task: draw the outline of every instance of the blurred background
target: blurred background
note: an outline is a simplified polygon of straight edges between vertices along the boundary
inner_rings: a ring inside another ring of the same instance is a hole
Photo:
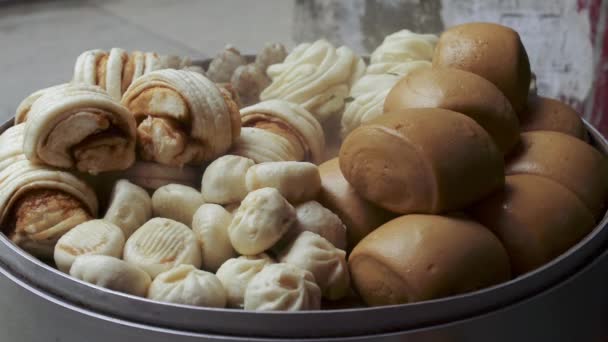
[[[346,1],[336,0],[182,0],[36,1],[0,0],[0,120],[8,119],[23,98],[35,90],[70,80],[75,59],[84,50],[96,48],[107,49],[115,47],[189,56],[194,59],[211,58],[229,42],[245,53],[255,53],[267,42],[281,42],[291,48],[298,43],[324,37],[336,44],[345,44],[362,54],[367,54],[380,44],[385,35],[404,28],[423,33],[439,33],[446,27],[469,21],[491,21],[511,26],[519,32],[530,56],[532,69],[536,73],[539,91],[542,95],[561,98],[572,104],[589,120],[608,134],[608,1],[598,0],[359,0]]]

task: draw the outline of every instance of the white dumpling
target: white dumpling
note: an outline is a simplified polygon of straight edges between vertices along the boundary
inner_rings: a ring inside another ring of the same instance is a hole
[[[242,308],[244,304],[244,297],[246,288],[250,280],[267,265],[274,263],[274,260],[264,253],[256,256],[241,256],[237,258],[232,258],[228,260],[217,270],[216,274],[226,290],[227,294],[227,306],[233,308]]]
[[[321,180],[319,171],[317,165],[308,162],[286,161],[277,161],[257,164],[249,168],[246,175],[246,184],[249,191],[267,187],[276,188],[286,200],[293,204],[308,201],[316,198],[321,188]]]
[[[114,224],[122,229],[127,238],[138,228],[151,218],[152,214],[152,206],[151,199],[146,190],[126,180],[122,179],[116,182],[113,189],[108,207],[104,219]]]
[[[168,218],[182,223],[189,226],[192,221],[193,214],[204,202],[202,194],[197,190],[191,187],[179,184],[169,184],[158,188],[153,194],[152,199],[153,216],[159,217]]]
[[[296,208],[296,216],[297,214],[296,229],[303,231],[310,231],[323,237],[339,249],[346,250],[347,244],[347,240],[346,227],[338,216],[326,208],[316,201],[311,201],[300,204]]]
[[[192,229],[201,247],[203,263],[202,268],[213,273],[227,260],[237,255],[233,248],[228,235],[228,227],[232,220],[232,214],[221,206],[216,204],[204,204],[195,212],[192,223]]]
[[[236,203],[241,201],[248,193],[245,182],[245,177],[248,169],[256,163],[252,159],[234,155],[226,155],[217,159],[207,166],[202,178],[202,192],[204,200],[209,203],[224,204]]]
[[[76,258],[70,270],[70,275],[76,278],[92,284],[116,291],[142,297],[146,296],[151,280],[150,276],[144,271],[138,267],[116,258],[103,255],[83,255]]]
[[[314,275],[317,283],[321,289],[324,297],[330,300],[336,300],[344,297],[350,290],[350,279],[344,251],[337,248],[324,238],[317,234],[308,231],[304,231],[290,244],[286,248],[279,257],[280,262],[291,264],[309,271]]]
[[[252,279],[247,286],[245,294],[244,307],[247,310],[266,311],[290,311],[319,310],[321,305],[321,290],[315,282],[315,279],[312,273],[294,265],[283,263],[279,263],[266,266],[256,275]]]
[[[159,301],[187,305],[222,308],[226,306],[226,293],[221,283],[216,276],[212,273],[200,270],[191,265],[180,265],[172,269],[159,274],[151,283],[148,293],[148,298]]]

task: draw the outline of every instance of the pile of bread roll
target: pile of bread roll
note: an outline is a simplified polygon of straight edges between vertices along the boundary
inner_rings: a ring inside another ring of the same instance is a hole
[[[268,44],[253,62],[229,45],[204,69],[191,66],[188,59],[114,49],[86,51],[78,58],[73,81],[39,91],[27,97],[18,108],[15,125],[0,135],[0,218],[4,233],[16,244],[81,281],[128,294],[176,304],[254,310],[293,311],[398,304],[440,298],[496,285],[539,267],[565,252],[590,232],[603,215],[608,191],[608,160],[588,142],[585,127],[578,114],[566,104],[539,96],[530,90],[531,72],[526,52],[517,32],[498,24],[473,23],[452,27],[439,36],[400,31],[387,37],[372,54],[369,66],[348,47],[336,47],[324,40],[299,45],[289,54],[281,44]],[[344,136],[337,156],[327,159],[328,141]],[[341,122],[342,132],[327,130],[330,121]]]

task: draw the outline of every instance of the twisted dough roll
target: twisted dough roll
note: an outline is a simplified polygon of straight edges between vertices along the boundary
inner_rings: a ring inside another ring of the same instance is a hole
[[[260,95],[261,100],[280,99],[299,104],[312,113],[321,123],[334,114],[340,112],[344,106],[344,100],[348,95],[349,90],[353,83],[362,76],[365,69],[365,62],[348,48],[343,46],[336,49],[332,44],[323,39],[312,43],[301,44],[279,64],[275,64],[268,67],[267,72],[273,82]]]
[[[388,93],[398,80],[412,71],[430,67],[434,50],[438,37],[432,34],[417,34],[405,29],[386,36],[383,42],[372,54],[370,62],[365,75],[356,82],[351,89],[350,96],[353,100],[347,104],[342,119],[342,136],[344,137],[357,127],[377,117],[383,113],[384,101]]]
[[[286,139],[291,145],[297,161],[310,161],[314,163],[319,163],[323,158],[323,154],[325,143],[325,139],[323,129],[317,120],[302,106],[282,100],[269,100],[241,109],[241,119],[243,127],[252,127],[261,128],[280,136]],[[249,156],[248,157],[255,160],[256,159]]]
[[[37,100],[30,110],[24,137],[24,153],[32,162],[45,164],[62,168],[75,168],[82,172],[94,174],[106,171],[123,170],[131,166],[135,159],[135,121],[126,108],[106,94],[101,88],[82,84],[73,84],[65,87],[49,91]]]
[[[185,164],[197,164],[214,159],[227,152],[233,142],[240,135],[240,123],[238,107],[227,90],[218,87],[208,79],[196,72],[166,69],[149,73],[135,80],[124,95],[122,102],[132,113],[138,123],[137,133],[140,153],[144,160],[151,160],[166,165],[181,166]]]
[[[0,171],[4,170],[8,166],[17,161],[25,159],[23,152],[23,139],[25,128],[25,124],[18,124],[11,127],[0,135]]]
[[[27,121],[27,117],[32,106],[35,102],[37,100],[42,96],[48,92],[53,91],[67,87],[71,84],[67,83],[38,90],[28,96],[21,102],[17,108],[14,121],[16,125]]]
[[[276,134],[264,129],[252,127],[242,127],[240,136],[235,142],[231,150],[231,154],[248,158],[257,163],[277,161],[296,161],[299,157],[295,149],[289,140],[280,135]]]
[[[160,56],[156,53],[150,52],[145,53],[137,51],[128,54],[124,49],[117,48],[112,48],[109,53],[98,49],[85,51],[77,58],[74,70],[74,81],[93,85],[97,85],[106,90],[108,94],[117,100],[121,99],[122,95],[133,81],[137,78],[152,71],[161,69],[170,68],[180,69],[190,65],[190,60],[186,58],[182,58],[175,56]]]

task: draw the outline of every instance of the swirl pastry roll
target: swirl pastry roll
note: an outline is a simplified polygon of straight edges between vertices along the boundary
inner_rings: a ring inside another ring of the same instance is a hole
[[[274,263],[274,260],[265,253],[253,256],[241,256],[229,259],[221,265],[216,274],[223,285],[227,292],[227,306],[233,308],[242,308],[244,304],[244,298],[247,286],[251,279],[267,265]]]
[[[182,223],[188,226],[191,225],[193,216],[195,212],[204,202],[203,198],[201,193],[195,189],[190,187],[178,184],[168,184],[157,189],[152,196],[152,209],[154,216],[168,218]]]
[[[74,84],[47,92],[34,103],[30,110],[24,136],[24,152],[28,159],[36,163],[41,163],[56,167],[70,169],[74,168],[79,171],[94,174],[107,171],[123,170],[131,166],[135,160],[135,121],[127,109],[109,96],[101,88],[82,84]]]
[[[214,272],[227,260],[237,255],[232,245],[228,233],[228,228],[232,221],[232,214],[218,204],[204,204],[195,212],[192,221],[192,230],[196,236],[202,251],[202,257],[203,261],[202,268],[209,271]]]
[[[148,298],[159,301],[187,305],[222,308],[226,306],[226,292],[218,278],[212,273],[200,270],[191,265],[180,265],[158,275],[151,283],[148,292]]]
[[[35,256],[46,259],[52,259],[55,245],[58,239],[77,225],[96,217],[98,207],[97,198],[93,190],[84,182],[70,173],[47,168],[39,164],[34,164],[26,159],[21,159],[4,168],[0,173],[0,218],[6,235],[18,245]]]
[[[125,93],[122,102],[131,112],[137,121],[137,136],[140,155],[145,160],[154,161],[165,165],[180,166],[187,164],[200,164],[226,153],[240,133],[240,122],[238,106],[229,91],[217,86],[204,76],[195,72],[166,69],[152,72],[136,79]]]
[[[587,140],[587,133],[584,125],[579,113],[570,106],[565,103],[554,99],[538,96],[530,96],[527,107],[521,117],[521,128],[522,132],[535,131],[554,131],[559,132],[573,136],[583,140]]]
[[[70,275],[76,278],[92,284],[112,290],[142,297],[146,296],[151,280],[150,276],[144,271],[136,266],[114,257],[103,255],[81,255],[75,259],[70,269]]]
[[[268,187],[277,189],[286,200],[293,204],[301,203],[315,198],[320,190],[321,182],[318,167],[314,164],[306,162],[300,162],[289,161],[285,162],[273,162],[263,163],[251,166],[247,171],[246,176],[246,185],[249,192]]]
[[[279,263],[266,266],[250,281],[245,292],[244,307],[245,310],[265,311],[292,311],[319,310],[321,305],[321,291],[319,287],[315,282],[315,278],[312,273],[293,265],[282,263]]]
[[[66,84],[62,84],[42,89],[35,92],[31,94],[27,97],[18,105],[15,116],[15,125],[22,123],[27,121],[27,117],[31,108],[35,101],[39,99],[43,95],[50,91],[53,91],[67,87],[71,84],[67,83]]]
[[[232,155],[226,155],[217,159],[207,166],[202,178],[202,185],[201,189],[203,197],[206,202],[220,204],[228,204],[241,202],[248,192],[245,181],[246,179],[247,170],[255,164],[253,160],[244,157]]]
[[[289,141],[295,154],[297,161],[310,161],[314,163],[318,163],[322,160],[325,143],[325,139],[323,129],[319,123],[306,109],[299,105],[281,100],[269,100],[241,109],[241,119],[243,127],[253,127],[260,128],[280,136]]]
[[[127,180],[121,179],[116,182],[112,191],[108,208],[104,217],[105,220],[112,223],[121,228],[126,238],[127,238],[137,229],[150,219],[152,215],[152,203],[149,194],[143,189]]]
[[[319,235],[310,231],[303,231],[298,236],[278,257],[280,262],[294,265],[311,272],[322,291],[324,297],[330,300],[336,300],[342,298],[348,294],[350,290],[350,278],[347,264],[345,251],[338,249],[327,240]]]
[[[23,152],[23,139],[26,125],[24,123],[18,124],[9,128],[0,135],[0,171],[4,170],[8,166],[17,161],[25,159]]]
[[[412,32],[408,30],[402,30],[386,36],[382,43],[372,54],[370,60],[370,64],[380,64],[384,63],[397,64],[410,61],[429,61],[433,59],[434,50],[438,40],[437,36],[433,34],[420,34]]]
[[[321,123],[333,115],[342,111],[344,106],[344,100],[348,96],[349,90],[355,81],[361,77],[365,69],[365,62],[351,50],[344,46],[337,48],[325,40],[319,40],[313,43],[306,43],[298,45],[285,59],[282,63],[271,65],[266,71],[273,81],[260,95],[261,100],[280,99],[301,105],[318,119]]]
[[[131,235],[126,242],[123,253],[124,260],[142,268],[145,271],[153,278],[163,272],[171,269],[181,264],[190,264],[197,268],[201,268],[202,260],[200,247],[192,230],[185,225],[173,220],[162,218],[153,218],[147,222]]]
[[[302,157],[294,147],[290,141],[280,135],[264,129],[253,127],[242,127],[240,136],[235,142],[230,152],[231,154],[245,157],[252,160],[257,163],[279,161],[295,161]]]

